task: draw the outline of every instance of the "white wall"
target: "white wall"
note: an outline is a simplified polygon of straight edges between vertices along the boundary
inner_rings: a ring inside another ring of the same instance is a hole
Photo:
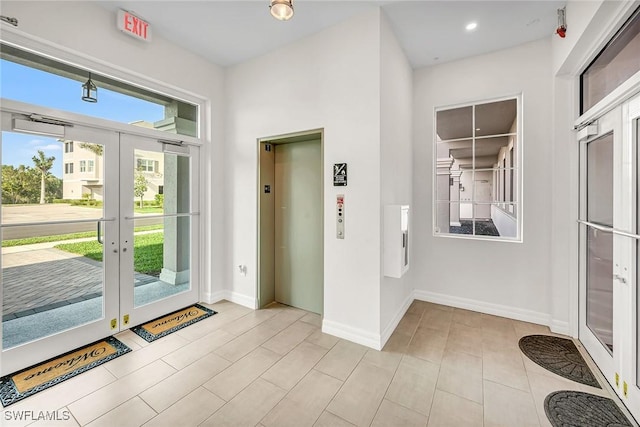
[[[386,204],[412,204],[412,81],[413,72],[384,15],[381,16],[381,86],[380,144],[381,156],[381,189],[381,212]],[[380,323],[382,345],[396,326],[413,298],[413,286],[406,273],[401,279],[387,278],[381,272]],[[415,233],[410,224],[410,246]],[[410,264],[417,261],[410,252]],[[409,215],[413,219],[413,211]]]
[[[223,211],[219,199],[208,195],[221,193],[224,188],[223,157],[223,145],[224,73],[221,68],[164,40],[161,34],[154,34],[154,40],[150,43],[141,42],[125,35],[116,29],[115,14],[91,2],[39,1],[2,1],[2,14],[19,19],[18,35],[22,33],[76,54],[86,57],[86,62],[98,62],[104,64],[104,69],[114,68],[152,82],[148,88],[154,90],[153,81],[210,100],[206,108],[207,130],[205,135],[206,145],[201,152],[203,170],[208,170],[204,185],[204,205],[201,210],[206,214],[203,221],[206,250],[203,264],[207,270],[203,279],[205,300],[220,290],[225,282],[223,265],[226,265],[222,241],[224,226]],[[83,66],[83,58],[76,65]],[[180,66],[167,66],[168,62]]]
[[[381,251],[380,156],[380,10],[375,9],[269,54],[228,69],[227,80],[228,112],[226,147],[227,181],[227,250],[230,255],[228,295],[235,301],[255,306],[257,294],[257,138],[273,136],[320,128],[324,128],[324,319],[323,330],[374,347],[379,344]],[[345,194],[345,240],[335,238],[335,194]],[[332,164],[348,162],[348,187],[332,187]],[[238,275],[236,265],[248,265],[247,276]]]
[[[551,221],[551,175],[544,172],[548,169],[552,151],[551,109],[552,105],[551,48],[550,38],[501,51],[417,70],[414,75],[414,218],[415,227],[413,277],[416,297],[542,323],[551,323],[550,279]],[[516,94],[523,93],[523,112],[524,118],[523,141],[523,243],[513,243],[441,237],[434,237],[432,227],[433,141],[433,112],[435,107]]]

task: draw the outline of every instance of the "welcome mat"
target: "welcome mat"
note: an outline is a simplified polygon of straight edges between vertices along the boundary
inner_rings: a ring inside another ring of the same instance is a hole
[[[176,311],[172,313],[131,329],[135,333],[147,341],[151,342],[185,327],[205,319],[217,313],[216,312],[198,304]]]
[[[21,371],[0,378],[0,400],[5,407],[75,376],[131,351],[125,344],[113,337],[103,339],[76,350],[67,353]]]
[[[549,371],[568,379],[574,381],[597,388],[601,388],[598,382],[577,348],[571,340],[553,336],[541,335],[531,335],[520,338],[519,346],[523,353],[531,360]]]
[[[559,391],[549,394],[545,399],[544,406],[545,412],[551,424],[555,427],[578,427],[582,426],[603,427],[620,427],[627,426],[631,427],[632,424],[618,407],[613,400],[603,397],[587,393],[575,391]]]

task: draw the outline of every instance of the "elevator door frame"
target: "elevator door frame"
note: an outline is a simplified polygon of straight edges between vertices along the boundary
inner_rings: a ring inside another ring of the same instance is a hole
[[[261,138],[257,139],[257,161],[258,165],[257,184],[257,265],[256,283],[257,308],[263,308],[273,303],[277,302],[275,298],[275,259],[274,246],[275,242],[274,229],[275,214],[271,223],[271,231],[263,221],[265,218],[263,213],[265,202],[264,195],[266,190],[264,185],[270,185],[264,182],[263,172],[265,172],[265,166],[264,162],[269,160],[267,153],[275,158],[275,146],[268,152],[264,149],[267,144],[274,145],[320,140],[321,184],[320,208],[322,213],[322,261],[322,271],[324,272],[324,194],[325,187],[324,178],[324,129],[314,129],[305,131]],[[324,278],[322,293],[324,313]],[[269,272],[269,264],[272,260],[274,265]],[[269,230],[272,236],[269,242]],[[270,295],[274,298],[264,298]]]

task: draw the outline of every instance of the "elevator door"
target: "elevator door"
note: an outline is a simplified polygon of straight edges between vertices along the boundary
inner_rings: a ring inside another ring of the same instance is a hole
[[[323,301],[322,183],[321,164],[321,145],[319,140],[275,145],[275,228],[275,301],[317,313],[322,313]]]

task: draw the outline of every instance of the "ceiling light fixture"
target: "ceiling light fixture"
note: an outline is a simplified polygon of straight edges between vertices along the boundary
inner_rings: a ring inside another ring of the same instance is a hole
[[[286,21],[292,18],[294,13],[293,4],[293,0],[270,0],[270,4],[269,8],[272,16],[277,19],[282,21]]]
[[[94,103],[97,102],[97,88],[91,79],[91,73],[89,73],[89,79],[82,86],[83,91],[82,94],[82,100],[88,102]]]
[[[476,22],[472,22],[468,24],[467,23],[466,27],[465,27],[467,31],[472,31],[477,28],[477,24]]]

